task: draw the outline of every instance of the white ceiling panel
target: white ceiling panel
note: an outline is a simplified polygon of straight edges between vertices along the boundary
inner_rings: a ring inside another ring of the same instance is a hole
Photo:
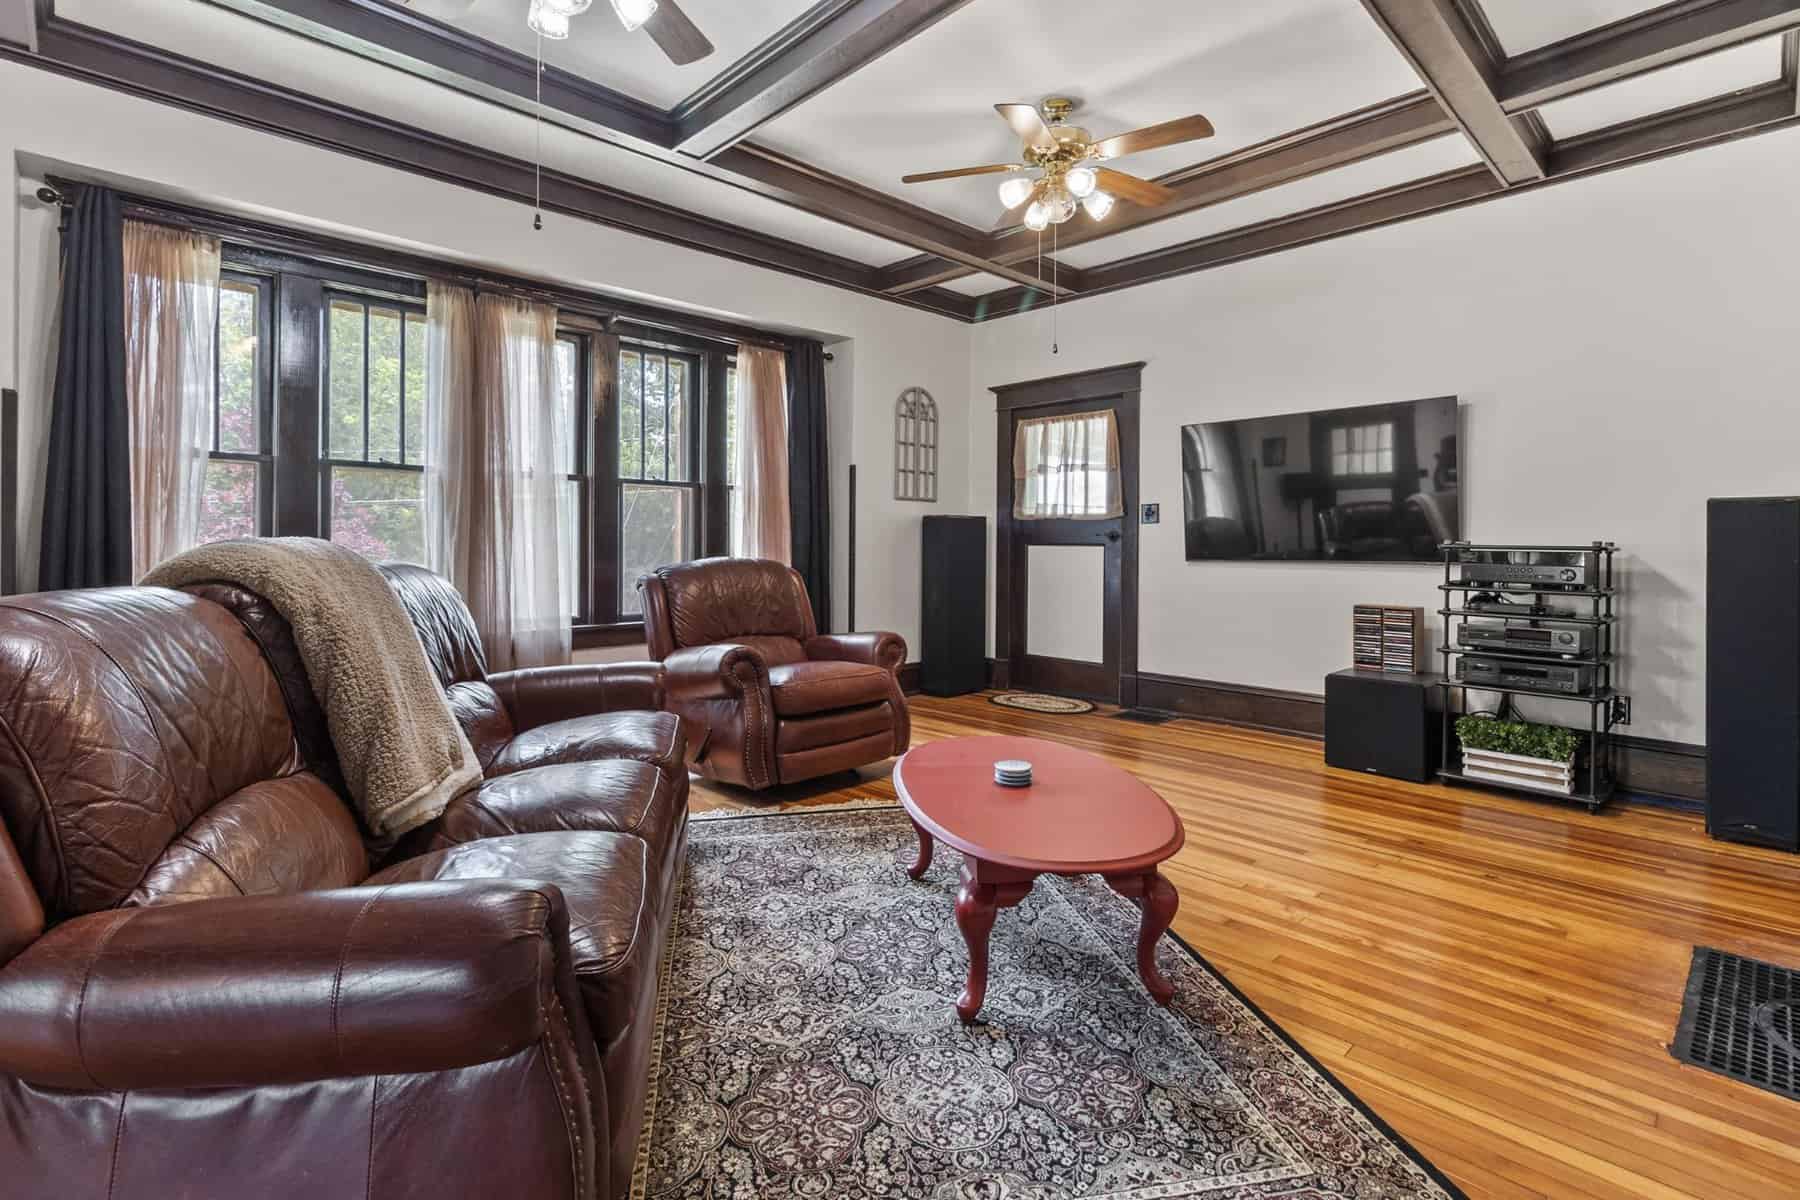
[[[758,131],[756,139],[816,165],[984,229],[1001,217],[993,176],[909,186],[898,182],[907,173],[1017,160],[1020,145],[991,108],[997,102],[1033,102],[1061,93],[1084,101],[1073,120],[1102,136],[1200,112],[1218,129],[1215,138],[1131,156],[1118,166],[1151,177],[1418,89],[1420,81],[1356,0],[1259,0],[1258,4],[1124,0],[1099,6],[1088,0],[985,0],[968,6]]]
[[[1059,252],[1059,258],[1081,268],[1092,267],[1315,208],[1472,165],[1480,160],[1462,134],[1453,134],[1148,225]]]
[[[236,71],[524,160],[534,156],[536,131],[530,117],[196,0],[57,0],[59,15],[204,61],[231,62]],[[904,244],[873,236],[744,190],[547,123],[542,130],[544,161],[548,168],[871,265],[883,265],[917,252]],[[546,233],[557,225],[555,218],[547,218]]]
[[[1668,0],[1480,0],[1481,7],[1506,53],[1513,56],[1662,6]]]
[[[984,273],[979,273],[963,278],[947,282],[941,286],[965,295],[978,296],[1015,286],[1013,282],[1004,278]]]
[[[687,66],[673,65],[644,31],[626,32],[606,0],[595,0],[588,11],[572,19],[569,39],[543,42],[545,62],[663,108],[671,108],[812,7],[814,0],[680,0],[683,10],[716,47],[712,56]],[[443,20],[473,35],[527,54],[535,54],[538,38],[525,24],[530,0],[415,0],[403,6]]]
[[[1687,61],[1545,105],[1539,111],[1552,135],[1561,139],[1776,80],[1782,75],[1781,37],[1777,35]]]

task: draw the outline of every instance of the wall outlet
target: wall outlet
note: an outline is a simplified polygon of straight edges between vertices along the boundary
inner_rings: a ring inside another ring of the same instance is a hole
[[[1160,505],[1156,503],[1146,503],[1141,505],[1141,523],[1147,525],[1153,525],[1160,523]]]

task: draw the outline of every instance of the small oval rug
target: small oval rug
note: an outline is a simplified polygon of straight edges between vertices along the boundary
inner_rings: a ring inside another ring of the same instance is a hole
[[[1032,692],[1004,692],[990,697],[990,702],[999,706],[1043,714],[1074,715],[1092,712],[1096,706],[1090,701]]]

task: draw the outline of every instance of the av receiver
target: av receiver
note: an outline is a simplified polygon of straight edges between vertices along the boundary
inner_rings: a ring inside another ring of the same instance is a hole
[[[1499,651],[1568,656],[1584,655],[1594,647],[1593,628],[1575,625],[1524,626],[1499,623],[1464,623],[1457,625],[1456,642],[1463,647]]]
[[[1590,589],[1596,586],[1596,554],[1579,551],[1499,551],[1465,548],[1457,551],[1461,582],[1471,584],[1491,583],[1578,589]]]
[[[1584,695],[1591,691],[1594,671],[1589,666],[1548,662],[1540,665],[1463,656],[1457,663],[1457,676],[1463,682],[1473,686],[1489,685],[1535,689],[1572,695]]]

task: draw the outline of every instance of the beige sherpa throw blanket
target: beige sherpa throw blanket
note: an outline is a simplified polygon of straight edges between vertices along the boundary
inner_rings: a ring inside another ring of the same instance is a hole
[[[297,647],[324,712],[345,782],[373,834],[395,836],[438,816],[455,795],[481,778],[480,764],[448,705],[410,619],[382,574],[359,553],[323,540],[291,537],[217,542],[179,554],[154,568],[141,582],[145,585],[178,588],[200,583],[225,582],[240,586],[268,600],[292,627]]]

